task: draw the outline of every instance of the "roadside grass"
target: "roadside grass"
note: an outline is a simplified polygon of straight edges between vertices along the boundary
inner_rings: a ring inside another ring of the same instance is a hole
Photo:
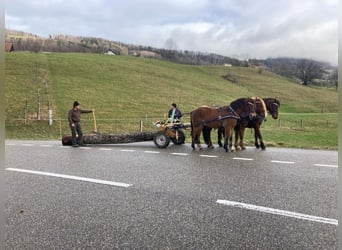
[[[70,133],[66,119],[67,113],[74,100],[79,100],[83,109],[95,109],[98,131],[104,133],[126,133],[139,131],[141,120],[143,124],[143,130],[156,130],[152,122],[158,119],[162,120],[172,102],[176,102],[184,114],[183,122],[189,122],[188,113],[200,105],[225,105],[237,98],[245,96],[275,97],[281,100],[280,121],[269,118],[262,126],[264,141],[270,146],[337,149],[337,91],[327,89],[301,86],[270,72],[264,71],[260,74],[257,69],[244,67],[202,66],[183,65],[162,61],[124,56],[111,56],[91,54],[63,53],[6,53],[6,89],[5,93],[6,103],[6,139],[60,139],[61,135]],[[84,133],[93,131],[93,122],[91,113],[82,115]],[[53,126],[48,126],[48,102],[51,106],[53,111]],[[221,77],[228,72],[237,79],[237,83],[231,83]],[[41,107],[41,121],[37,121],[37,96],[39,92]],[[246,130],[246,142],[252,145],[254,140],[250,133]],[[25,110],[27,106],[27,120],[25,125]],[[190,133],[186,132],[188,143],[190,140]]]

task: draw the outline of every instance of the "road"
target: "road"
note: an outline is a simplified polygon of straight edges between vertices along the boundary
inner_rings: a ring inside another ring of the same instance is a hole
[[[19,141],[7,140],[6,145],[6,177],[8,199],[5,205],[6,221],[6,249],[337,249],[337,197],[338,155],[336,151],[328,151],[270,148],[265,151],[248,148],[244,151],[226,153],[223,149],[195,151],[188,144],[179,146],[171,145],[165,149],[157,149],[152,142],[137,143],[121,145],[96,145],[78,148],[63,146],[57,141]]]

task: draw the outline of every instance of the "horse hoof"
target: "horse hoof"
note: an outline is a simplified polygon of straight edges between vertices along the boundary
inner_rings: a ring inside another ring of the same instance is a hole
[[[207,147],[210,149],[214,149],[214,147],[215,146],[211,145]]]
[[[246,147],[242,146],[244,147],[241,147],[241,150],[246,150]]]

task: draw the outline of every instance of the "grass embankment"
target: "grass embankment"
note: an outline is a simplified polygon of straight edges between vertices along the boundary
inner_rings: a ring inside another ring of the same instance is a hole
[[[267,71],[260,73],[256,68],[212,66],[189,66],[154,60],[129,57],[88,54],[38,53],[6,53],[6,137],[25,139],[59,139],[61,134],[70,133],[66,119],[66,115],[74,100],[78,100],[84,109],[95,109],[99,133],[124,133],[139,131],[139,121],[143,121],[145,130],[155,129],[151,124],[156,119],[162,119],[172,102],[176,102],[185,114],[201,105],[225,105],[237,98],[247,96],[275,97],[281,100],[280,121],[270,118],[263,124],[262,131],[264,139],[268,145],[290,147],[337,149],[337,91],[302,86]],[[83,132],[91,132],[93,128],[92,115],[83,114]],[[47,117],[48,103],[52,106],[54,122],[52,126],[48,126]],[[237,83],[232,83],[222,78],[228,72],[237,79]],[[36,121],[38,105],[38,91],[41,105],[41,121]],[[247,129],[246,140],[251,145],[252,137]],[[188,122],[189,118],[185,115],[183,121]],[[187,141],[191,138],[187,132]],[[315,113],[310,115],[301,113]]]

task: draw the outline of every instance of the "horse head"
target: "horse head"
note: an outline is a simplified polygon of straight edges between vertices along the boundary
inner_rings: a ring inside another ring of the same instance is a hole
[[[264,98],[265,103],[268,111],[272,116],[273,119],[277,119],[278,117],[278,112],[280,105],[280,101],[275,98]]]
[[[257,116],[256,109],[255,100],[251,98],[240,98],[230,103],[230,106],[232,110],[236,113],[237,113],[240,118],[248,118],[252,119],[256,117]]]

